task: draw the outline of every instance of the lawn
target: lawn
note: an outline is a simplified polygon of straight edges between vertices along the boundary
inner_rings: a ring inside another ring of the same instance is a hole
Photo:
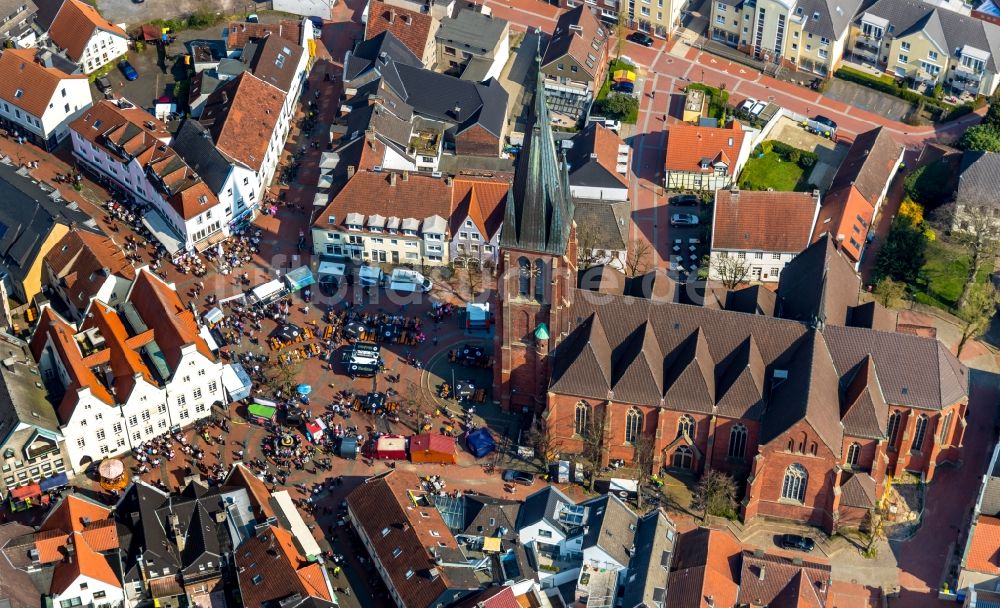
[[[961,247],[939,240],[935,240],[928,243],[926,254],[926,262],[920,271],[920,277],[912,287],[914,291],[914,299],[918,302],[953,311],[961,292],[969,269],[970,257]],[[987,263],[977,277],[977,283],[983,283],[988,280],[993,270],[993,263]]]
[[[772,151],[758,157],[754,156],[747,162],[740,177],[739,184],[740,188],[750,190],[764,190],[771,188],[777,191],[806,191],[810,190],[805,171],[798,163],[782,160],[778,153]]]

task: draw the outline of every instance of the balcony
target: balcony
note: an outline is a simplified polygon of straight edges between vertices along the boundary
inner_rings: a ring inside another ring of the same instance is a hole
[[[573,559],[566,555],[563,555],[557,552],[541,551],[536,548],[534,552],[538,568],[538,573],[541,578],[546,578],[562,572],[579,569],[581,564],[581,559]]]

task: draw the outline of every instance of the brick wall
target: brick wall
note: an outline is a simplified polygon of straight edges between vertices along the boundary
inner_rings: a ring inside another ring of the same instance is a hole
[[[500,138],[485,129],[479,125],[474,125],[455,136],[456,153],[460,155],[464,155],[488,157],[498,157],[500,153]]]

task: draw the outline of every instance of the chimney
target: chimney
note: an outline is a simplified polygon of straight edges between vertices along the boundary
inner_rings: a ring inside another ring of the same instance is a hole
[[[390,182],[390,186],[395,187],[397,182],[397,175],[394,171],[389,174]]]
[[[760,566],[759,567],[758,574],[758,578],[760,581],[764,581],[765,577],[766,571],[765,567],[762,565]]]
[[[347,175],[348,179],[352,178],[354,175],[356,170],[355,166],[351,165],[347,167]]]
[[[445,182],[446,186],[452,186],[453,180],[451,176],[450,175],[445,177]]]
[[[460,115],[461,111],[461,108],[460,104],[456,103],[453,109],[453,112],[456,118]]]
[[[395,20],[396,14],[394,9],[390,9],[389,15],[388,18],[388,23],[393,24]]]

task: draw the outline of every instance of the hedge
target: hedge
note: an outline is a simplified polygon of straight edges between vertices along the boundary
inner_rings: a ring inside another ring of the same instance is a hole
[[[755,151],[761,154],[767,154],[772,152],[776,154],[786,161],[795,163],[805,169],[812,167],[818,162],[819,158],[816,153],[796,148],[786,143],[776,140],[766,140],[759,145]]]

